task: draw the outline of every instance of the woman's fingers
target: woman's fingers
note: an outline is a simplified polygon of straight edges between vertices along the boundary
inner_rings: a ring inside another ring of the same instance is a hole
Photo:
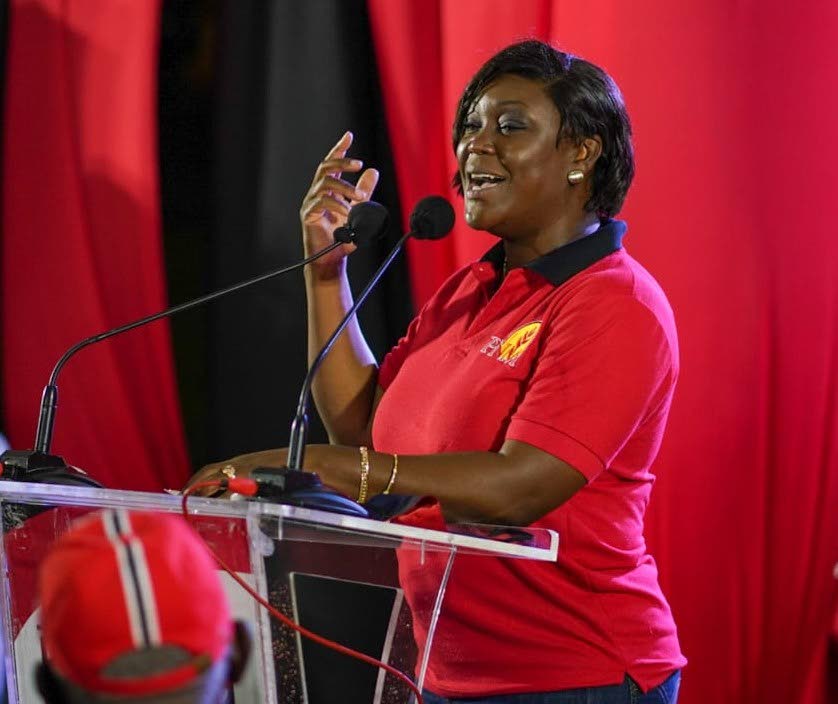
[[[355,190],[364,195],[364,197],[354,199],[354,202],[360,202],[370,199],[377,185],[379,178],[379,172],[373,168],[369,168],[364,171],[358,181]]]
[[[315,198],[324,193],[332,195],[338,195],[342,196],[347,200],[359,201],[365,199],[368,195],[360,186],[356,186],[341,179],[328,175],[322,177],[312,185],[305,199]]]
[[[305,225],[315,224],[320,218],[325,217],[333,224],[341,225],[345,223],[352,205],[369,199],[369,195],[377,180],[377,171],[369,170],[362,175],[358,187],[332,176],[323,176],[312,187],[303,202],[300,213],[302,221]]]
[[[338,223],[345,222],[349,212],[350,207],[348,203],[331,195],[324,194],[309,203],[305,204],[301,213],[303,224],[314,224],[322,217],[327,217],[333,222]]]
[[[209,481],[218,481],[223,480],[227,476],[224,472],[225,463],[217,463],[204,466],[189,479],[184,489],[186,489],[199,483]],[[204,487],[195,491],[193,495],[200,496],[214,496],[220,492],[219,488],[208,487]]]
[[[315,173],[315,180],[324,175],[335,175],[339,176],[341,172],[359,172],[363,167],[363,161],[359,159],[344,157],[325,160],[319,164]]]
[[[319,166],[315,176],[315,180],[324,173],[328,173],[338,177],[343,170],[356,170],[362,167],[354,165],[358,160],[345,158],[347,152],[351,146],[353,139],[353,134],[348,130],[338,141],[327,154]]]
[[[348,130],[338,141],[327,154],[323,161],[319,164],[308,192],[303,202],[303,211],[311,211],[310,204],[321,199],[325,195],[341,197],[351,204],[362,202],[368,200],[377,184],[379,177],[378,171],[374,169],[368,169],[363,172],[356,185],[351,184],[340,177],[344,172],[357,173],[363,168],[363,163],[360,159],[347,158],[346,153],[352,144],[353,136]]]
[[[326,161],[319,164],[316,170],[310,186],[309,191],[317,187],[323,179],[329,177],[340,180],[341,176],[345,173],[358,173],[363,167],[363,162],[356,159],[341,159],[337,160]]]
[[[343,157],[351,146],[354,137],[351,131],[346,131],[339,139],[327,154],[324,160],[325,161],[332,159]]]
[[[361,160],[345,156],[353,143],[353,135],[347,131],[328,152],[316,169],[312,182],[304,198],[299,211],[303,231],[304,245],[308,253],[318,251],[333,243],[335,229],[346,224],[352,206],[370,199],[379,179],[377,169],[365,169]],[[340,271],[336,264],[356,247],[348,244],[313,264],[311,270],[324,280],[334,278]],[[342,174],[360,174],[355,185],[342,178]]]

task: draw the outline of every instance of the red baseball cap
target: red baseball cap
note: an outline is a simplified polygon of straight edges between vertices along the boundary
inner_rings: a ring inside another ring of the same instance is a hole
[[[145,696],[174,690],[192,681],[225,654],[233,638],[233,626],[227,601],[214,561],[200,537],[182,518],[172,515],[109,510],[90,515],[76,522],[51,548],[41,566],[39,578],[42,635],[45,657],[55,672],[89,692]],[[185,664],[174,665],[171,670],[135,678],[107,676],[103,670],[120,655],[172,645],[192,656]]]

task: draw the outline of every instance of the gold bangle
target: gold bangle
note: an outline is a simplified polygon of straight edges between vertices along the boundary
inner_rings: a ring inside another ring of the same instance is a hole
[[[393,465],[390,476],[389,481],[386,487],[382,493],[385,494],[389,494],[395,483],[398,472],[398,455],[395,453],[393,453]]]
[[[359,448],[360,456],[360,481],[359,492],[357,502],[362,504],[366,502],[368,487],[368,482],[370,469],[370,465],[368,449],[365,445]]]

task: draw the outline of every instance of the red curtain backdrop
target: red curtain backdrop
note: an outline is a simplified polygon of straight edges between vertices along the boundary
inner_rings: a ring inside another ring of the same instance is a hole
[[[449,131],[457,99],[471,74],[496,50],[517,39],[535,35],[592,60],[610,72],[624,92],[634,124],[638,174],[622,216],[630,223],[626,246],[660,280],[675,309],[681,337],[682,374],[665,442],[657,464],[659,477],[647,520],[647,537],[678,621],[684,650],[690,661],[683,678],[682,703],[825,703],[827,645],[838,594],[832,570],[838,558],[838,338],[838,243],[829,209],[836,196],[835,165],[838,161],[838,61],[838,4],[824,0],[795,5],[763,0],[620,1],[368,0],[404,211],[427,192],[454,195],[448,186],[454,167]],[[492,240],[461,225],[433,250],[421,245],[410,252],[414,294],[422,303],[452,269],[482,253]]]
[[[166,305],[160,230],[156,136],[156,62],[159,25],[159,0],[11,0],[8,45],[3,156],[2,313],[4,420],[13,448],[32,447],[40,393],[56,360],[69,346],[83,338],[159,310]],[[189,473],[166,323],[159,323],[85,350],[68,363],[59,380],[59,406],[53,450],[109,487],[148,490],[181,485]]]

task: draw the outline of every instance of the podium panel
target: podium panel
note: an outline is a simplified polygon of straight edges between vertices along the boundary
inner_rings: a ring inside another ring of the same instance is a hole
[[[458,554],[501,556],[511,559],[556,560],[558,538],[552,531],[451,525],[446,531],[425,529],[271,503],[190,498],[190,522],[213,551],[274,606],[305,628],[383,661],[409,675],[421,687],[451,568]],[[2,536],[0,543],[0,602],[9,704],[41,702],[34,686],[34,670],[41,657],[36,586],[38,568],[50,545],[80,516],[106,507],[162,513],[180,513],[180,497],[159,494],[0,481]],[[246,674],[233,693],[235,704],[371,704],[398,704],[412,700],[408,686],[390,674],[314,643],[274,619],[227,575],[222,574],[234,617],[251,623],[256,645]],[[445,567],[425,576],[437,598],[408,607],[399,580],[398,560],[407,554],[419,569],[428,561]],[[428,627],[420,648],[413,634],[414,618]]]

